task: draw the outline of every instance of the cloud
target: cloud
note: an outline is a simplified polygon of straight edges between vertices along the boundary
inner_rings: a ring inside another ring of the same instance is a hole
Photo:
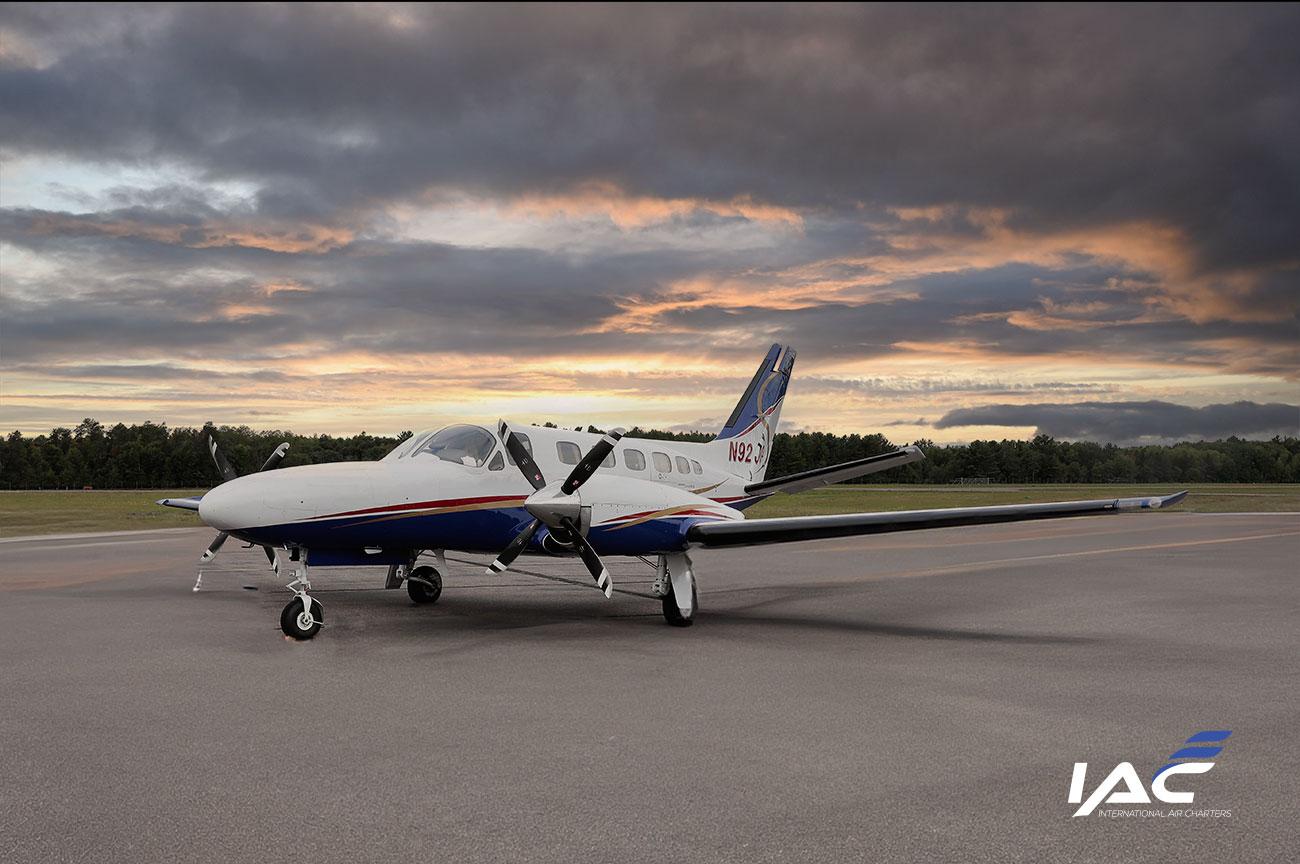
[[[989,426],[1036,427],[1036,433],[1065,439],[1125,443],[1152,441],[1215,439],[1230,437],[1263,438],[1300,435],[1300,406],[1277,403],[1261,404],[1248,401],[1193,407],[1160,401],[1139,402],[1099,402],[1027,404],[996,404],[950,411],[932,425],[938,429],[968,426]]]
[[[1092,395],[1219,401],[1286,398],[1299,369],[1300,103],[1300,12],[1293,6],[1161,7],[633,6],[7,6],[0,7],[0,268],[3,272],[5,394],[132,393],[138,408],[184,403],[187,369],[211,369],[228,388],[269,400],[255,376],[289,375],[295,394],[383,394],[383,412],[431,401],[475,408],[521,388],[643,399],[623,422],[687,423],[717,408],[668,402],[670,389],[743,379],[770,340],[799,346],[805,398],[793,395],[789,419],[800,424],[857,424],[864,404],[885,424],[944,414],[944,399],[1063,398]]]
[[[180,161],[213,178],[259,183],[261,208],[279,215],[315,216],[442,185],[529,197],[607,184],[639,199],[745,201],[785,208],[846,207],[870,201],[913,212],[952,203],[1008,210],[1015,226],[1053,227],[1152,220],[1191,234],[1202,266],[1233,267],[1293,261],[1300,179],[1294,154],[1300,13],[1281,7],[1089,10],[1055,6],[952,10],[920,7],[631,8],[433,7],[405,10],[399,27],[390,14],[365,7],[225,7],[197,5],[164,8],[8,10],[5,30],[53,62],[37,69],[16,58],[0,69],[6,147],[103,159]]]

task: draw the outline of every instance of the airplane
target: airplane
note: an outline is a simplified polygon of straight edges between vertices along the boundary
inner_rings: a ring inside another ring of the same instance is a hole
[[[387,565],[386,589],[405,587],[413,603],[434,604],[442,593],[446,551],[497,554],[486,572],[503,573],[521,554],[578,557],[607,599],[614,588],[604,557],[629,555],[655,568],[651,594],[661,599],[664,617],[671,626],[691,626],[700,607],[691,550],[698,548],[724,548],[970,525],[1109,514],[1169,507],[1187,494],[1033,504],[815,516],[745,519],[746,508],[778,492],[792,494],[906,465],[925,458],[916,446],[773,479],[765,477],[796,354],[793,348],[774,343],[715,439],[704,443],[629,438],[618,429],[602,434],[497,421],[495,428],[463,422],[411,436],[378,461],[334,463],[277,468],[289,448],[281,443],[258,472],[240,477],[210,435],[208,448],[225,482],[199,497],[161,499],[158,504],[192,510],[219,533],[200,560],[210,562],[229,536],[262,547],[277,574],[288,562],[295,578],[286,586],[295,594],[280,614],[282,632],[296,641],[313,638],[323,626],[323,607],[310,593],[309,567]],[[418,563],[427,554],[434,564]]]

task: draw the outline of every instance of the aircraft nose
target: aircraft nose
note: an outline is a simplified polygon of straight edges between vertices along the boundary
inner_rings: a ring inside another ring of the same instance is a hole
[[[245,527],[248,514],[248,498],[241,488],[240,478],[225,483],[207,492],[200,501],[199,515],[203,522],[217,530],[228,531]]]

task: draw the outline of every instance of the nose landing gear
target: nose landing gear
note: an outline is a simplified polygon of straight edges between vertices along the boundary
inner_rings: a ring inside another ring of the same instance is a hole
[[[304,594],[294,597],[283,609],[280,619],[281,630],[288,636],[301,641],[310,639],[318,633],[323,623],[323,609],[319,602]],[[306,605],[303,604],[306,597]]]
[[[287,586],[296,595],[283,609],[280,618],[281,628],[285,635],[300,641],[311,639],[319,632],[323,623],[323,609],[320,603],[309,595],[310,587],[305,556],[295,549],[290,558],[297,565],[294,572],[295,578]]]

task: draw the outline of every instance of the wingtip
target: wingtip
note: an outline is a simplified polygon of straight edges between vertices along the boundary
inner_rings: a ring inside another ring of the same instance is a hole
[[[1180,503],[1185,499],[1188,494],[1188,490],[1183,490],[1165,497],[1161,500],[1161,508],[1172,506]]]

